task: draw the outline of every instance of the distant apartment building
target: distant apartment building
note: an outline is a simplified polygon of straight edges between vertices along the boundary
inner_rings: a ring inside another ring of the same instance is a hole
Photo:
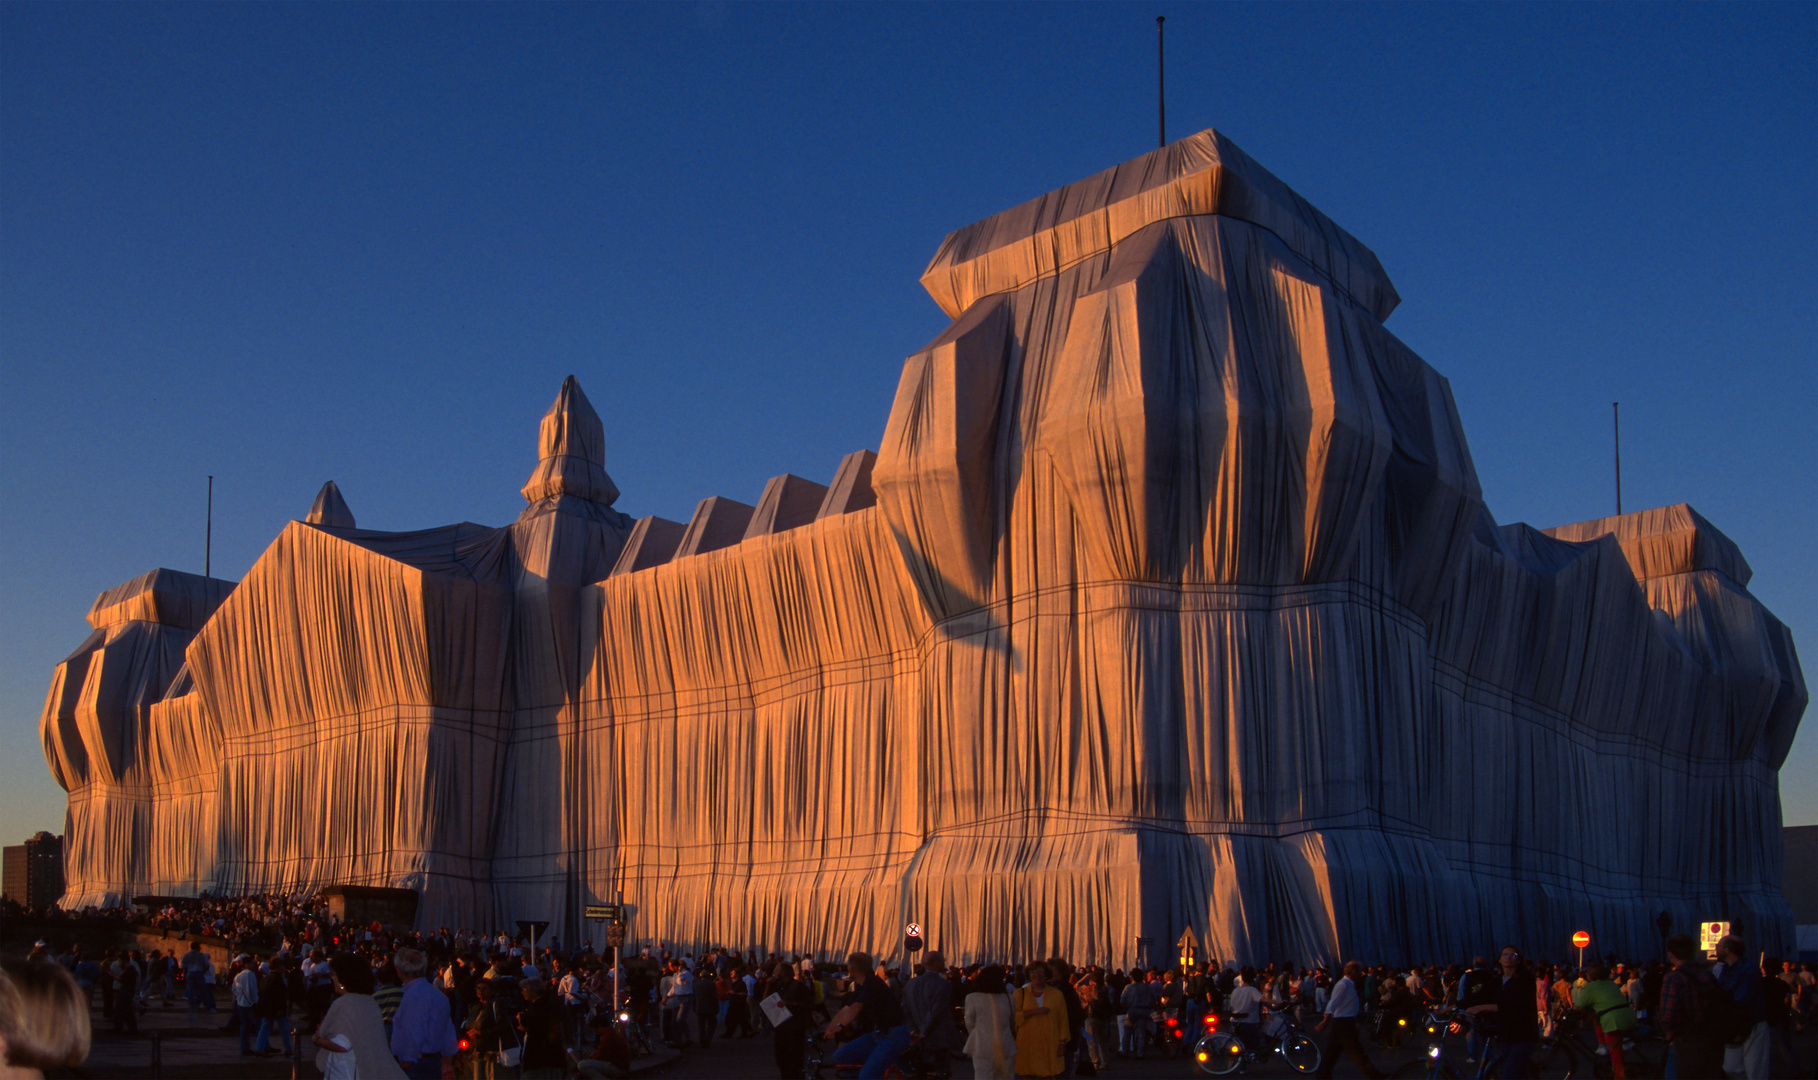
[[[18,845],[5,847],[3,871],[0,875],[0,891],[4,898],[34,909],[46,907],[57,902],[64,892],[62,839],[45,832],[40,832]]]
[[[1800,959],[1818,962],[1818,825],[1788,827],[1784,828],[1785,850],[1783,893],[1793,911]]]

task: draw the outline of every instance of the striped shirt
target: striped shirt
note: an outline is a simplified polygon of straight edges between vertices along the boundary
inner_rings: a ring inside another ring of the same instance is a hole
[[[383,1020],[387,1023],[391,1022],[402,1000],[404,991],[400,986],[381,985],[374,990],[372,996],[373,1000],[379,1005]]]

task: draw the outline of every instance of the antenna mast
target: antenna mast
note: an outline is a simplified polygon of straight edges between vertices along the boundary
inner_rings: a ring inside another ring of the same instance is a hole
[[[209,474],[205,534],[205,577],[211,577],[212,535],[212,484],[213,476]]]
[[[1613,432],[1616,513],[1619,517],[1622,513],[1620,446],[1619,408],[1619,402],[1612,402]]]
[[[1165,130],[1165,85],[1163,25],[1166,16],[1156,16],[1158,38],[1158,147],[1166,145]]]

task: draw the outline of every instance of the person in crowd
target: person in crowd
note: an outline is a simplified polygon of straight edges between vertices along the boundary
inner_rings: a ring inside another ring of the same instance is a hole
[[[241,1056],[250,1056],[254,1055],[253,1042],[258,1026],[258,1018],[254,1011],[259,999],[258,978],[256,967],[250,956],[242,954],[236,961],[231,980],[231,990],[233,998],[234,1020],[238,1030]]]
[[[124,951],[116,961],[114,1007],[112,1016],[113,1030],[117,1033],[136,1034],[139,1008],[138,992],[141,981],[141,969],[136,959]]]
[[[975,1077],[981,1080],[1010,1080],[1015,1074],[1017,1051],[1017,1037],[1014,1021],[1014,1003],[1006,992],[1005,971],[1000,965],[987,965],[977,975],[964,999],[964,1022],[968,1035],[962,1051],[972,1059]]]
[[[1506,1080],[1527,1080],[1529,1063],[1535,1045],[1539,1039],[1539,1017],[1535,1001],[1535,975],[1518,949],[1506,945],[1500,953],[1501,983],[1496,987],[1495,1002],[1473,1006],[1465,1011],[1471,1015],[1493,1014],[1496,1022],[1496,1036],[1502,1052],[1502,1077]]]
[[[1258,976],[1253,968],[1245,967],[1238,974],[1235,985],[1227,1000],[1228,1013],[1233,1029],[1233,1034],[1249,1048],[1255,1049],[1258,1045],[1262,1015],[1263,993],[1255,986]]]
[[[75,981],[83,994],[85,1006],[92,1006],[95,990],[102,977],[102,969],[100,963],[93,957],[80,952],[80,945],[72,950],[75,955],[75,962],[72,966],[72,972]]]
[[[312,1032],[318,1027],[324,1015],[335,999],[334,977],[324,949],[316,946],[311,952],[308,961],[303,964],[302,968],[306,989],[307,1022]]]
[[[91,1036],[88,1000],[70,973],[58,964],[40,960],[0,959],[0,1080],[41,1080],[44,1070],[77,1067],[88,1058]]]
[[[96,986],[101,991],[103,1015],[112,1018],[115,1014],[114,1003],[117,978],[116,974],[119,966],[118,955],[112,948],[103,950],[99,965],[99,973],[96,980]]]
[[[778,963],[768,991],[778,998],[777,1002],[787,1013],[780,1023],[773,1023],[773,1045],[774,1059],[783,1080],[795,1080],[803,1075],[806,1049],[806,1037],[814,1007],[813,992],[807,982],[796,977],[794,969],[787,963]]]
[[[150,1001],[155,994],[165,968],[165,959],[162,951],[154,949],[142,959],[144,976],[139,983],[136,999],[142,1010],[149,1007]],[[135,952],[135,960],[141,955]]]
[[[291,998],[287,978],[287,957],[276,957],[259,971],[258,995],[252,1011],[259,1022],[253,1052],[258,1056],[271,1056],[280,1052],[271,1046],[271,1036],[275,1030],[281,1037],[283,1054],[289,1055],[293,1050],[289,1015]]]
[[[719,985],[710,965],[703,964],[693,981],[694,994],[692,1008],[698,1030],[698,1036],[701,1048],[705,1049],[710,1046],[716,1033],[720,1009]]]
[[[1057,955],[1046,962],[1051,984],[1061,995],[1065,1005],[1068,1037],[1063,1049],[1063,1058],[1069,1070],[1081,1056],[1084,1037],[1085,1008],[1075,984],[1075,973],[1070,963]]]
[[[1383,981],[1380,990],[1381,1001],[1378,1012],[1378,1041],[1389,1048],[1399,1048],[1403,1035],[1411,1024],[1417,1008],[1416,997],[1406,981],[1391,978]]]
[[[375,972],[375,988],[373,995],[375,1002],[379,1005],[388,1040],[392,1032],[395,1015],[403,996],[402,978],[398,972],[394,963],[387,962],[378,966]]]
[[[1768,1000],[1764,990],[1765,982],[1758,966],[1746,961],[1746,944],[1737,935],[1728,935],[1718,941],[1716,951],[1719,967],[1716,972],[1720,985],[1740,1009],[1747,1012],[1748,1034],[1740,1044],[1726,1044],[1724,1052],[1723,1072],[1733,1080],[1766,1080],[1772,1073],[1773,1040],[1768,1021]]]
[[[1107,1040],[1114,1025],[1116,1007],[1102,971],[1090,970],[1078,985],[1082,1004],[1085,1011],[1085,1050],[1096,1072],[1109,1067],[1111,1055],[1107,1049]]]
[[[375,986],[371,965],[352,952],[338,953],[329,961],[332,999],[312,1037],[313,1044],[319,1048],[315,1062],[317,1069],[325,1075],[353,1076],[363,1080],[407,1080],[406,1074],[392,1055],[379,1008],[371,996]],[[338,1055],[351,1055],[348,1059],[330,1061]]]
[[[1453,1005],[1467,1016],[1466,1065],[1477,1064],[1485,1052],[1488,1039],[1493,1032],[1494,1020],[1490,1013],[1471,1011],[1477,1006],[1495,1002],[1499,978],[1484,955],[1474,957],[1473,966],[1460,977],[1452,999]]]
[[[1027,968],[1028,983],[1014,994],[1014,1014],[1017,1074],[1025,1076],[1046,1077],[1059,1075],[1065,1068],[1065,1049],[1070,1037],[1065,999],[1058,989],[1049,983],[1049,969],[1044,962],[1036,962]]]
[[[585,1056],[577,1059],[577,1075],[584,1080],[605,1080],[629,1075],[632,1065],[630,1048],[610,1014],[603,1014],[592,1019],[595,1043],[591,1051]],[[798,1067],[791,1080],[802,1076],[802,1070]]]
[[[1573,990],[1571,1005],[1589,1015],[1600,1043],[1608,1054],[1613,1080],[1625,1080],[1626,1072],[1622,1051],[1624,1037],[1637,1027],[1637,1019],[1628,997],[1610,979],[1607,967],[1602,962],[1594,962],[1587,967],[1585,983]]]
[[[564,1020],[564,1030],[569,1040],[579,1046],[587,1029],[585,1021],[588,1008],[587,991],[580,968],[575,963],[557,960],[553,966],[558,975],[555,988]]]
[[[1315,1027],[1317,1031],[1329,1031],[1317,1075],[1322,1080],[1330,1080],[1341,1051],[1372,1080],[1379,1080],[1383,1075],[1366,1054],[1360,1040],[1358,1026],[1363,1014],[1363,996],[1360,986],[1364,979],[1364,969],[1358,961],[1351,961],[1344,966],[1343,977],[1336,982],[1323,1015]]]
[[[1724,991],[1699,953],[1695,939],[1683,933],[1667,938],[1666,947],[1670,969],[1661,980],[1655,1023],[1670,1045],[1670,1059],[1676,1075],[1687,1080],[1696,1077],[1716,1077],[1721,1074],[1724,1042],[1721,1032],[1721,1013]]]
[[[693,976],[687,967],[677,959],[668,964],[668,973],[662,981],[660,991],[666,1039],[673,1047],[685,1048],[693,1044],[689,1032],[693,998]]]
[[[959,1041],[952,1027],[952,987],[946,976],[947,967],[942,952],[929,949],[925,955],[922,973],[909,980],[902,993],[904,1010],[912,1033],[936,1054],[945,1057]]]
[[[501,1016],[496,1004],[497,984],[490,980],[479,980],[474,984],[475,1000],[467,1010],[464,1027],[469,1044],[472,1080],[495,1080],[498,1063],[497,1058],[501,1045]]]
[[[393,956],[393,963],[404,982],[404,992],[393,1020],[389,1047],[410,1080],[441,1080],[443,1058],[452,1058],[458,1048],[458,1037],[451,1019],[449,1003],[445,995],[426,979],[427,959],[423,951],[413,948],[402,948]]]
[[[566,1063],[566,1053],[563,1041],[563,1016],[550,989],[541,979],[526,979],[519,988],[526,1004],[517,1014],[515,1021],[522,1043],[521,1074],[526,1080],[561,1080]]]
[[[874,965],[869,954],[855,951],[848,956],[847,968],[852,988],[846,1003],[827,1025],[826,1038],[835,1039],[842,1028],[852,1026],[859,1036],[835,1051],[832,1060],[838,1066],[860,1066],[859,1080],[880,1080],[910,1042],[910,1031],[896,997],[885,982],[874,974]]]
[[[1129,984],[1122,991],[1120,1003],[1122,1007],[1119,1057],[1140,1059],[1145,1055],[1148,1043],[1154,1032],[1153,1014],[1159,999],[1159,983],[1150,981],[1149,976],[1139,970],[1131,972]]]
[[[202,983],[202,975],[207,955],[202,950],[200,942],[192,942],[189,950],[184,953],[180,966],[182,973],[188,1010],[192,1015],[203,1008]]]
[[[751,1038],[757,1034],[752,1022],[752,991],[755,981],[743,963],[736,963],[730,968],[726,987],[728,996],[725,1003],[726,1026],[723,1036],[730,1039],[736,1035],[741,1038]]]

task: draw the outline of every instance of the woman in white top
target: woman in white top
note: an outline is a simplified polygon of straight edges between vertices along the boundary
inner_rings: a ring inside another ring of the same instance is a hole
[[[963,1049],[972,1059],[977,1080],[1009,1080],[1013,1078],[1016,1053],[1016,1035],[1012,1018],[1013,1008],[1011,1000],[1006,993],[1004,968],[996,965],[985,967],[974,982],[974,990],[964,998],[964,1018],[968,1037]]]

